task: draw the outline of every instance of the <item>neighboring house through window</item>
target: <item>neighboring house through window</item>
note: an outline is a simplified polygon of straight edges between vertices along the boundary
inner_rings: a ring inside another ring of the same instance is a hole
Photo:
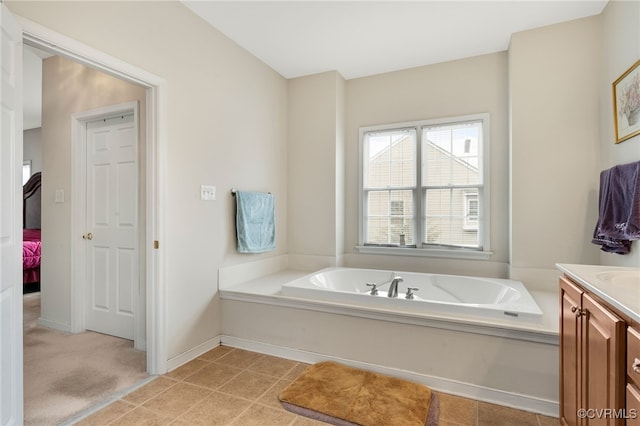
[[[403,248],[402,253],[407,254],[406,248],[421,249],[420,254],[473,252],[487,254],[489,249],[488,168],[489,117],[487,113],[470,116],[361,128],[360,207],[360,251],[374,251],[378,248]]]

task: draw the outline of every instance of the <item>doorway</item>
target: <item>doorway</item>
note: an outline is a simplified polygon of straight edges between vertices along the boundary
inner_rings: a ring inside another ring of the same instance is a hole
[[[164,233],[165,154],[166,132],[166,83],[164,79],[119,60],[28,20],[21,19],[24,43],[33,47],[50,52],[112,76],[143,87],[145,91],[145,101],[148,106],[144,115],[146,122],[144,126],[146,147],[144,158],[146,166],[143,174],[145,191],[144,202],[146,206],[143,244],[145,248],[144,290],[146,301],[146,311],[140,314],[145,318],[146,325],[135,333],[146,336],[147,370],[148,374],[164,374],[167,370],[167,362],[165,296],[163,261],[164,253],[162,244]],[[74,322],[81,315],[75,308],[71,315]],[[80,219],[72,215],[72,224],[81,223]],[[72,290],[71,297],[78,297]]]
[[[12,78],[22,70],[22,55],[17,52],[21,42],[65,57],[106,73],[140,85],[145,89],[147,106],[147,134],[148,148],[145,158],[148,166],[145,175],[147,213],[145,245],[147,256],[146,272],[147,322],[147,371],[151,374],[164,374],[167,370],[167,355],[166,332],[164,252],[162,244],[164,235],[165,170],[166,120],[166,80],[147,72],[24,18],[15,16],[0,2],[3,30],[2,45],[3,61],[10,69],[19,72],[6,75]],[[1,410],[2,423],[19,424],[23,418],[22,380],[23,363],[21,323],[22,311],[21,285],[17,278],[19,271],[19,225],[17,220],[2,220],[3,276],[0,301],[2,306],[2,345],[9,350],[3,351],[2,374],[2,399]],[[7,105],[7,110],[16,111],[15,117],[6,115],[15,124],[12,132],[4,125],[2,150],[11,156],[1,156],[5,160],[3,170],[11,173],[21,166],[22,155],[17,153],[22,147],[21,123],[22,89],[20,76],[15,80],[6,79],[12,91],[15,87],[16,93],[4,90],[5,73],[3,73],[2,103]],[[12,179],[3,179],[2,183],[7,183],[3,198],[12,202],[2,203],[9,213],[2,218],[20,217],[19,196],[19,186],[11,184]]]
[[[145,188],[139,184],[144,162],[140,153],[144,153],[144,145],[140,145],[138,138],[139,121],[138,102],[109,106],[72,115],[72,192],[78,196],[73,206],[74,216],[80,219],[72,225],[72,255],[74,259],[75,301],[78,305],[72,308],[79,314],[72,319],[72,330],[86,329],[135,341],[135,349],[145,350],[146,344],[144,315],[146,300],[143,286],[145,265],[144,226],[146,219],[144,197]]]

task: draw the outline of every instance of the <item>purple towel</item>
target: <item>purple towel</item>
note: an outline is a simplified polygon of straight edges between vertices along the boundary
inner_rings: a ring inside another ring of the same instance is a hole
[[[602,171],[600,175],[599,218],[595,228],[592,243],[602,246],[600,250],[620,254],[626,254],[630,252],[631,241],[640,239],[640,161],[616,166],[610,169]]]

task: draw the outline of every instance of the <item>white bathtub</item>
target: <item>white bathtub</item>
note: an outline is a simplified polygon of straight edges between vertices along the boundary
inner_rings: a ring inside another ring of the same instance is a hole
[[[317,300],[419,314],[441,314],[449,316],[466,316],[524,322],[533,322],[538,323],[542,321],[542,311],[521,282],[513,280],[419,273],[330,267],[282,285],[281,296]],[[398,288],[398,296],[394,298],[388,297],[387,293],[391,280],[398,276],[403,279]],[[417,288],[413,299],[405,299],[408,287]],[[377,284],[378,295],[370,294],[372,287],[366,283]]]

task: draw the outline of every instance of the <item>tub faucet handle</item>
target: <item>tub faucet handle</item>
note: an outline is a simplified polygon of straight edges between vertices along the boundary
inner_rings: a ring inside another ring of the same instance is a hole
[[[373,287],[372,288],[369,293],[371,295],[376,295],[378,294],[377,285],[379,284],[370,283],[366,283],[366,287],[367,286]]]
[[[420,291],[419,290],[419,288],[414,288],[408,287],[407,290],[407,292],[405,296],[406,299],[414,299],[414,292]]]

